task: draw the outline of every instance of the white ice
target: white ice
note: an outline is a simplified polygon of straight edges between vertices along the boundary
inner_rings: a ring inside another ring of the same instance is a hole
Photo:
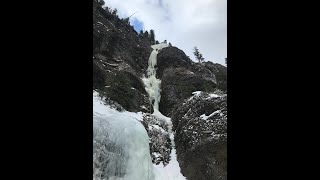
[[[143,77],[142,80],[145,86],[145,88],[147,92],[149,95],[149,99],[150,103],[152,103],[155,109],[159,109],[159,104],[161,96],[160,94],[160,90],[161,80],[156,78],[156,70],[155,66],[157,65],[157,55],[160,49],[161,49],[168,46],[166,43],[159,43],[161,44],[152,45],[153,50],[150,55],[149,58],[148,62],[147,77]]]
[[[142,113],[120,112],[104,104],[97,92],[93,92],[93,161],[94,165],[93,170],[94,171],[93,180],[103,180],[107,179],[118,180],[153,180],[154,178],[152,165],[149,148],[149,137],[144,127],[141,123],[142,117]]]
[[[217,110],[215,111],[208,116],[207,116],[204,114],[203,113],[200,117],[205,120],[206,120],[216,114],[220,113],[221,111],[222,110]]]

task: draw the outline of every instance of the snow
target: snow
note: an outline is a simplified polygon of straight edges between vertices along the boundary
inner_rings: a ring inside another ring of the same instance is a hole
[[[143,105],[139,107],[143,108],[141,109],[147,109],[146,106]]]
[[[192,95],[198,96],[203,92],[201,91],[196,91],[191,93],[194,94]]]
[[[193,98],[201,95],[202,91],[196,91],[191,93],[194,95],[192,96],[187,100],[189,101],[193,99]],[[209,97],[208,97],[205,99],[209,99],[221,97],[220,95],[212,93],[211,94],[210,92]]]
[[[119,65],[117,64],[113,64],[105,62],[104,61],[105,64],[115,67]],[[102,62],[102,61],[101,60],[101,62]]]
[[[106,26],[102,23],[100,22],[96,22],[102,25],[108,30],[107,26]]]
[[[108,20],[107,21],[113,26],[116,30],[116,28],[113,23]]]
[[[204,114],[203,113],[200,117],[205,120],[206,120],[216,114],[220,113],[221,111],[222,110],[218,110],[216,111],[215,111],[208,116],[207,116]]]
[[[160,126],[157,125],[151,125],[151,126],[149,126],[149,130],[153,129],[154,128],[154,129],[157,129],[159,130],[163,133],[167,132],[162,128]],[[151,127],[151,128],[150,128]]]
[[[211,95],[210,93],[208,98],[205,99],[208,99],[220,97],[219,95],[211,93]]]
[[[170,155],[171,157],[169,164],[164,167],[163,166],[162,164],[156,165],[153,164],[153,169],[155,177],[155,180],[186,180],[186,178],[182,175],[180,171],[180,167],[176,157],[176,150],[174,149],[172,149],[172,151]]]
[[[170,155],[171,159],[167,165],[165,166],[162,164],[161,163],[158,165],[153,164],[153,171],[155,176],[155,180],[186,180],[186,179],[181,173],[180,167],[176,157],[176,151],[174,141],[174,135],[172,131],[172,123],[171,118],[164,116],[162,113],[155,109],[153,115],[157,117],[159,119],[164,121],[168,123],[170,136],[171,141],[172,145],[172,150]]]
[[[202,92],[203,91],[196,91],[191,93],[194,95],[192,96],[188,99],[188,101],[192,100],[195,96],[199,96]]]
[[[157,158],[161,156],[161,154],[157,152],[153,152],[152,154]]]
[[[152,125],[150,126],[156,129],[164,129],[160,127],[161,126],[156,125]]]
[[[165,116],[160,112],[156,109],[154,109],[153,115],[157,117],[159,120],[165,121],[165,122],[170,124],[171,122],[171,118]]]

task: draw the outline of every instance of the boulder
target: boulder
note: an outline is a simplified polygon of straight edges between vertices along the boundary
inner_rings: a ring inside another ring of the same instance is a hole
[[[188,58],[184,52],[176,47],[166,47],[162,49],[161,49],[158,54],[157,57],[157,74],[156,74],[158,79],[162,79],[165,69],[170,68],[175,68],[179,67],[188,69],[189,68],[191,67],[192,63],[192,61]]]
[[[211,72],[202,65],[198,65],[193,67],[189,69],[183,68],[168,68],[164,70],[161,83],[161,98],[159,106],[160,111],[165,115],[170,117],[172,115],[172,111],[175,105],[186,98],[192,95],[192,92],[197,91],[202,91],[213,92],[216,86],[216,82],[215,77]]]
[[[175,141],[177,152],[177,158],[183,175],[190,180],[227,180],[227,95],[221,95],[205,93],[201,92],[184,101],[174,109],[174,113],[172,117],[173,124],[173,128],[176,132],[175,137]]]

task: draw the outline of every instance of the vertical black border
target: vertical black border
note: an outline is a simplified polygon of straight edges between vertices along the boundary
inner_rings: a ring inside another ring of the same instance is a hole
[[[313,43],[305,41],[309,39],[314,41],[316,35],[312,34],[312,30],[303,25],[311,18],[310,13],[315,12],[309,4],[307,9],[303,4],[255,1],[244,1],[228,0],[228,133],[228,179],[287,179],[292,177],[300,179],[309,179],[311,172],[308,160],[313,159],[310,155],[314,147],[308,147],[316,141],[309,142],[315,136],[310,134],[318,131],[311,128],[318,127],[310,124],[314,119],[309,116],[313,111],[314,95],[319,93],[313,91],[315,80],[309,81],[315,76],[310,73],[317,71],[305,61],[316,58],[310,56]],[[312,102],[306,102],[311,98]]]
[[[2,100],[6,108],[4,116],[8,116],[6,124],[2,123],[3,136],[8,144],[3,145],[5,151],[3,154],[6,159],[4,172],[12,178],[53,179],[92,179],[92,140],[93,133],[92,112],[92,0],[85,1],[41,2],[22,2],[18,4],[4,6],[11,12],[6,15],[7,22],[4,29],[9,29],[3,35],[10,38],[6,46],[9,50],[4,53],[11,55],[3,60],[7,63],[3,65],[3,76],[10,84],[4,86],[7,92],[3,93],[9,100]]]
[[[268,15],[271,19],[270,13],[264,14],[267,6],[251,1],[242,1],[228,0],[228,95],[228,179],[259,179],[270,176],[266,171],[268,164],[270,163],[268,159],[271,155],[269,140],[267,136],[271,134],[266,119],[272,119],[268,113],[267,101],[273,99],[269,96],[273,93],[268,91],[270,79],[265,78],[265,75],[269,75],[271,70],[267,70],[271,64],[268,64],[270,55],[268,51],[269,47],[265,44],[267,41],[269,25],[264,16]]]

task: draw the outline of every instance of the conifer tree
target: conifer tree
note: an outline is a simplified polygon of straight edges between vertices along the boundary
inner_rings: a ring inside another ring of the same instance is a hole
[[[204,59],[201,53],[200,53],[198,48],[197,47],[194,47],[193,51],[194,50],[193,54],[194,54],[196,58],[199,62],[200,63],[204,61]]]
[[[151,44],[155,44],[155,34],[153,29],[151,29],[150,32],[149,37],[150,35],[149,39],[151,43]]]

